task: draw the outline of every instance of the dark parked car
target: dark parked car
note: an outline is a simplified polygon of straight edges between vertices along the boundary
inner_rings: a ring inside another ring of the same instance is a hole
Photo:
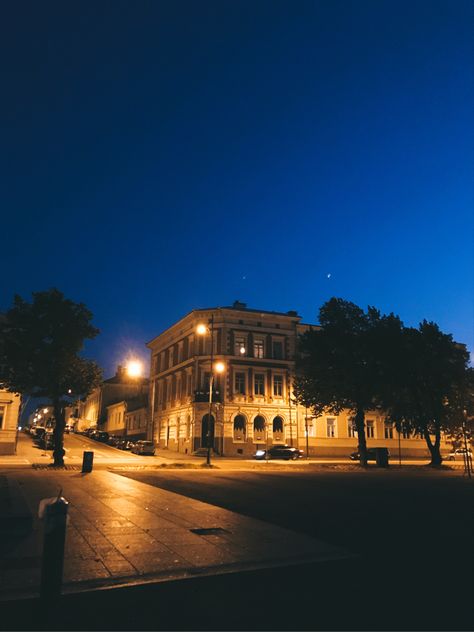
[[[54,438],[54,433],[50,431],[48,431],[43,434],[42,443],[42,447],[45,449],[54,449],[55,445]]]
[[[155,446],[153,441],[138,440],[131,449],[132,452],[139,455],[155,455]]]
[[[295,460],[303,457],[303,451],[285,444],[286,445],[273,445],[270,449],[266,450],[257,450],[255,457],[258,460],[262,460],[266,458],[290,460]]]
[[[130,450],[134,447],[134,442],[131,441],[126,439],[122,439],[117,443],[115,447],[122,450]]]
[[[109,436],[108,432],[104,431],[97,431],[90,437],[97,441],[107,443],[109,438]]]
[[[377,459],[377,454],[376,450],[386,450],[386,454],[387,458],[390,457],[390,453],[388,449],[386,448],[367,448],[367,460],[376,461]],[[360,460],[360,455],[359,451],[355,451],[348,456],[352,460]]]

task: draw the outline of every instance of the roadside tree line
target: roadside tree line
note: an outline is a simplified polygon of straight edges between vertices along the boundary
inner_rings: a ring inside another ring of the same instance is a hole
[[[312,410],[317,417],[325,413],[339,414],[343,409],[349,409],[357,432],[361,464],[367,467],[367,450],[365,428],[366,412],[376,409],[400,431],[404,429],[423,435],[430,453],[432,467],[441,465],[440,443],[442,431],[455,436],[466,432],[474,414],[474,370],[469,367],[469,355],[465,346],[454,341],[451,335],[443,333],[435,323],[424,320],[417,328],[405,326],[399,317],[393,314],[383,315],[373,306],[365,311],[353,303],[333,297],[321,307],[319,313],[320,326],[311,328],[300,337],[295,386],[295,395],[298,402]]]

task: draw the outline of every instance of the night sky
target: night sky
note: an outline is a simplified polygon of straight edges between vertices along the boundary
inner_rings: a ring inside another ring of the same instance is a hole
[[[474,242],[473,3],[464,0],[329,1],[167,1],[17,1],[3,4],[0,31],[2,67],[1,129],[1,310],[10,306],[15,292],[29,299],[32,292],[56,286],[69,298],[87,304],[102,334],[85,348],[110,374],[132,352],[148,357],[144,343],[195,307],[228,305],[238,298],[253,308],[281,311],[296,309],[306,322],[316,322],[319,306],[332,295],[397,313],[408,326],[425,318],[438,322],[442,329],[474,350]]]

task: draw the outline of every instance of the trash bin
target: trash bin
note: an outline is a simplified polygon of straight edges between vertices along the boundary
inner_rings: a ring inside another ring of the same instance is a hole
[[[379,467],[388,467],[389,465],[389,452],[388,448],[382,447],[377,447],[379,448],[375,448],[376,456],[376,466]]]

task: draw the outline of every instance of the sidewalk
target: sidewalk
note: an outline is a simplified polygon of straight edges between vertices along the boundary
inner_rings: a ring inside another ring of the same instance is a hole
[[[22,490],[33,516],[33,529],[28,536],[16,542],[12,541],[2,556],[0,572],[0,601],[38,596],[42,548],[42,526],[37,514],[40,498],[57,496],[61,487],[62,494],[70,503],[65,553],[63,594],[99,588],[221,574],[309,563],[317,563],[350,558],[349,554],[337,548],[303,535],[211,505],[143,484],[115,473],[101,470],[86,474],[73,471],[18,470],[7,473],[6,478],[15,480]]]

